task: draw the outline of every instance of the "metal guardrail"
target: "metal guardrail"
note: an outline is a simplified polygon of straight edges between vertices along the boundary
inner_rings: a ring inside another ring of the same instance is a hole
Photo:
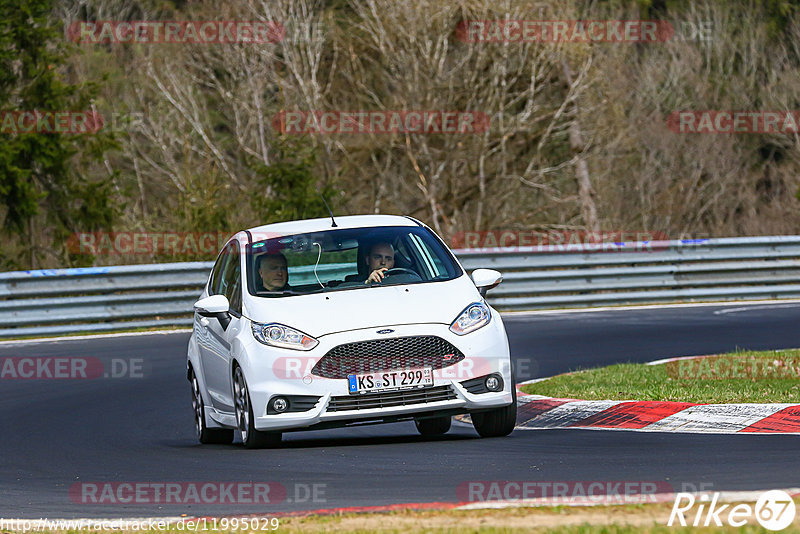
[[[489,302],[500,311],[653,303],[792,298],[800,298],[800,236],[777,236],[676,241],[663,241],[593,245],[561,245],[504,249],[455,251],[466,270],[493,268],[503,272],[504,282],[489,293]],[[208,277],[213,262],[180,263],[48,270],[0,273],[0,338],[190,325],[192,307]],[[343,264],[330,264],[319,268],[346,275],[353,267]],[[313,272],[291,274],[296,282],[313,281]]]

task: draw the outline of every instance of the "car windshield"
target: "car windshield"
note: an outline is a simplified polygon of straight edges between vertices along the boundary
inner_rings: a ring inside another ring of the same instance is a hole
[[[248,290],[251,295],[263,297],[281,297],[304,294],[376,287],[389,285],[416,284],[450,280],[459,277],[462,272],[452,255],[436,236],[424,227],[380,227],[374,228],[341,229],[285,236],[262,240],[247,246],[247,272]]]

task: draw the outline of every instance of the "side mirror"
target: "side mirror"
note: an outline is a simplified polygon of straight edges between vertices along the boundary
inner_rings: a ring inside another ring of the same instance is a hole
[[[480,268],[482,269],[477,269],[472,272],[472,278],[481,295],[485,297],[487,291],[495,287],[501,283],[503,279],[501,273],[495,270]]]
[[[227,298],[223,295],[214,295],[198,300],[194,305],[194,311],[198,314],[205,317],[216,317],[219,321],[223,329],[227,329],[231,319],[229,313],[230,306]]]

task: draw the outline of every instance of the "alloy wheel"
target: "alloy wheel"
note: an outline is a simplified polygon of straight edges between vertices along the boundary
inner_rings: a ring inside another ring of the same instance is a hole
[[[247,388],[241,368],[237,367],[235,372],[234,381],[234,386],[235,406],[237,425],[243,442],[247,441],[248,434],[250,426],[249,413],[250,415],[249,396]]]

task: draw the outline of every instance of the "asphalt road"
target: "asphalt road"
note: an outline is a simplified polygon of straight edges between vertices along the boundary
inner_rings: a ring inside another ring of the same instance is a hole
[[[507,438],[480,439],[470,426],[458,424],[444,437],[429,440],[418,436],[412,423],[285,434],[282,449],[249,451],[237,446],[202,446],[196,443],[184,365],[188,333],[18,344],[0,344],[0,358],[28,356],[79,356],[100,359],[108,370],[112,359],[142,362],[133,377],[86,380],[0,380],[0,518],[138,517],[143,516],[263,514],[296,510],[422,502],[454,502],[462,500],[458,490],[471,481],[652,481],[675,489],[746,490],[800,486],[800,475],[793,460],[798,448],[798,436],[663,434],[620,431],[566,430],[517,431]],[[755,349],[800,347],[800,304],[713,306],[579,313],[554,313],[505,317],[519,380],[555,374],[575,368],[733,350],[737,347]],[[71,501],[70,490],[77,483],[165,482],[276,482],[286,489],[286,498],[274,504],[84,504]]]

